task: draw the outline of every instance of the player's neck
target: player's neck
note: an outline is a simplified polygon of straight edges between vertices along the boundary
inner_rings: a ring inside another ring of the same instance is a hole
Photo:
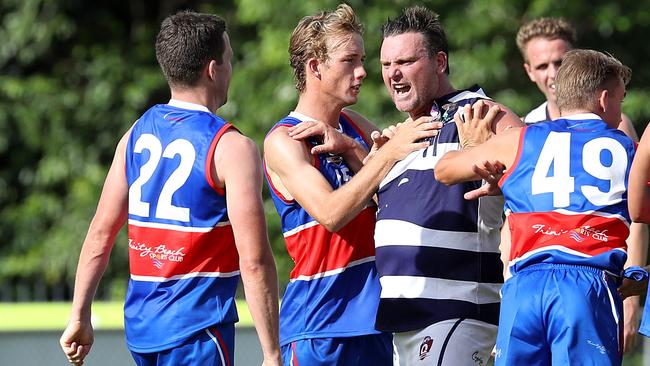
[[[547,101],[547,108],[548,116],[552,119],[556,119],[560,117],[561,115],[559,108],[555,102]]]
[[[329,103],[313,93],[304,92],[300,96],[295,111],[316,120],[327,123],[333,127],[338,128],[340,114],[343,108],[342,104],[336,103]]]
[[[446,74],[444,74],[444,77],[439,78],[439,83],[438,90],[436,94],[435,98],[440,98],[458,91],[456,88],[454,88]]]
[[[171,90],[171,98],[180,101],[202,105],[208,108],[211,112],[216,114],[217,110],[224,103],[215,98],[209,93],[202,89],[197,87],[198,88],[190,88],[184,89],[175,88]]]
[[[565,117],[574,115],[585,114],[594,114],[600,117],[601,117],[600,114],[595,111],[583,108],[579,108],[581,109],[563,110],[561,113],[561,117]]]

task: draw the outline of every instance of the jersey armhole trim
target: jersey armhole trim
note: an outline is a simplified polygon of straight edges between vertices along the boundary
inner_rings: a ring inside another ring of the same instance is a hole
[[[240,131],[230,123],[226,123],[215,135],[210,145],[206,159],[205,172],[207,181],[210,186],[221,196],[225,196],[225,189],[218,186],[214,180],[211,174],[211,169],[214,162],[214,154],[218,143],[223,134],[231,129],[232,129],[238,132]]]
[[[294,200],[290,200],[285,197],[275,186],[272,181],[270,174],[268,173],[267,166],[265,161],[264,160],[262,164],[263,166],[263,170],[267,180],[269,187],[277,197],[285,203],[287,204],[291,204],[295,201]]]
[[[341,115],[346,122],[354,129],[364,142],[366,145],[366,149],[368,150],[371,148],[372,144],[367,141],[365,135],[361,129],[354,121],[354,120],[343,111],[341,111]]]
[[[506,180],[512,173],[516,167],[517,167],[522,154],[524,140],[527,129],[526,125],[520,132],[516,156],[511,167],[508,167],[506,172],[501,178],[498,183],[499,187],[503,187]]]

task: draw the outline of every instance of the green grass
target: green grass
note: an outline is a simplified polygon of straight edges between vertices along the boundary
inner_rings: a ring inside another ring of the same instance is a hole
[[[0,303],[0,332],[19,331],[30,331],[63,330],[67,323],[70,311],[71,303],[65,302],[41,302],[31,303]],[[119,302],[94,302],[92,310],[92,320],[95,329],[123,329],[123,304]],[[241,327],[253,326],[253,321],[245,301],[237,299],[237,305],[240,321],[236,324]]]

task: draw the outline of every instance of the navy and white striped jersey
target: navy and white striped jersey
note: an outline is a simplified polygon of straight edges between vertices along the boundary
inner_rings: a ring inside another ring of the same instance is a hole
[[[531,111],[523,118],[523,122],[527,124],[531,124],[548,121],[552,120],[549,114],[548,109],[548,102],[545,101],[540,105]]]
[[[382,289],[376,324],[378,330],[400,332],[420,329],[440,321],[464,317],[497,324],[499,311],[499,291],[503,282],[502,269],[498,248],[502,223],[503,197],[485,197],[478,200],[468,201],[463,198],[464,193],[479,187],[482,181],[473,181],[447,186],[435,180],[434,169],[438,161],[446,152],[461,149],[453,117],[458,107],[482,99],[488,99],[481,88],[475,86],[469,89],[456,92],[435,100],[441,108],[443,126],[437,136],[433,137],[431,146],[412,153],[394,167],[380,185],[378,193],[378,210],[375,234],[376,258]]]

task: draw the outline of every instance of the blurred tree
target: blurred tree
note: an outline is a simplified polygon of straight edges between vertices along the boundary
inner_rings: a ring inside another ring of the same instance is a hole
[[[151,105],[168,101],[168,89],[156,63],[153,44],[161,19],[180,9],[218,13],[227,19],[235,56],[229,101],[219,112],[260,144],[269,127],[293,109],[297,98],[287,54],[289,35],[301,17],[336,7],[339,1],[235,0],[215,1],[146,0],[142,1],[20,0],[0,0],[0,111],[0,280],[31,279],[53,284],[70,283],[74,275],[79,249],[92,215],[117,141],[139,115]],[[458,89],[479,83],[489,95],[522,115],[544,98],[526,76],[513,38],[522,21],[542,16],[562,16],[577,25],[580,46],[611,52],[635,71],[624,108],[642,130],[650,115],[649,90],[650,71],[643,67],[646,54],[644,34],[650,30],[650,8],[647,1],[633,0],[577,2],[565,0],[535,0],[515,2],[504,0],[418,1],[396,0],[348,0],[365,25],[366,77],[358,105],[352,107],[382,126],[405,119],[396,111],[383,86],[379,61],[380,25],[389,17],[395,17],[403,7],[419,4],[439,12],[450,43],[451,80]],[[286,253],[277,215],[268,197],[265,203],[269,229],[282,285],[287,281],[292,262]],[[103,283],[123,294],[128,271],[125,233],[120,235]]]
[[[29,278],[50,283],[71,282],[74,275],[79,248],[95,207],[104,177],[111,160],[116,142],[148,104],[167,99],[165,83],[155,62],[152,43],[161,16],[155,3],[119,3],[101,1],[90,6],[82,1],[7,0],[0,3],[1,24],[0,33],[5,41],[0,46],[0,156],[3,163],[0,172],[0,229],[2,253],[0,260],[0,278]],[[107,272],[105,284],[111,284],[113,278],[119,278],[123,288],[128,267],[123,233],[119,239],[112,263]]]

